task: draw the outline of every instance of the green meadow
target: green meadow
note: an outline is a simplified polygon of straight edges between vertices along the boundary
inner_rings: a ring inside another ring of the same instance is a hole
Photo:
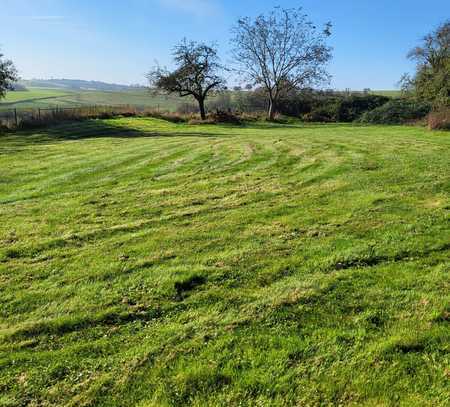
[[[75,90],[59,88],[43,88],[31,87],[26,91],[7,92],[5,99],[0,100],[0,111],[3,109],[29,109],[65,107],[69,108],[73,107],[91,105],[106,105],[110,106],[119,105],[129,105],[157,109],[164,111],[176,111],[181,104],[187,103],[194,104],[193,100],[189,98],[181,98],[175,95],[156,95],[151,93],[144,89],[140,89],[124,91]],[[390,97],[396,97],[400,96],[400,91],[371,91],[371,93]],[[216,100],[214,94],[210,100]],[[231,94],[234,97],[235,92]]]
[[[7,92],[5,98],[0,101],[0,108],[18,108],[22,107],[26,108],[33,107],[40,107],[49,106],[55,103],[61,102],[63,100],[68,97],[73,96],[72,92],[59,89],[34,88],[26,91]]]
[[[242,126],[176,124],[147,118],[122,118],[60,124],[47,129],[1,134],[0,143],[0,406],[339,406],[449,406],[450,399],[450,140],[448,132],[432,132],[416,127],[250,123]]]
[[[6,96],[0,103],[0,109],[9,109],[13,108],[22,109],[52,108],[59,107],[73,107],[87,105],[131,105],[159,109],[166,111],[173,111],[182,103],[181,99],[175,96],[153,95],[149,92],[141,89],[126,91],[108,91],[57,89],[42,88],[30,88],[26,91],[9,92]]]
[[[373,91],[368,92],[371,94],[389,97],[394,98],[400,97],[402,96],[402,92],[399,90],[377,90]]]

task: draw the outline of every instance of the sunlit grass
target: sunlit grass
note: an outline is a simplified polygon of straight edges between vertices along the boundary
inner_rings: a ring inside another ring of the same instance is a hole
[[[145,89],[129,91],[106,91],[58,89],[38,88],[31,88],[27,91],[8,92],[3,100],[0,101],[0,109],[9,109],[13,108],[22,109],[54,108],[59,107],[67,108],[79,106],[108,105],[108,106],[129,105],[172,111],[176,110],[182,101],[182,99],[175,96],[154,95]]]
[[[45,131],[0,135],[0,405],[93,405],[127,406],[186,405],[370,405],[445,406],[449,404],[450,350],[450,227],[450,135],[407,127],[357,127],[345,125],[279,125],[255,124],[241,127],[177,125],[151,119],[120,119],[60,125]]]

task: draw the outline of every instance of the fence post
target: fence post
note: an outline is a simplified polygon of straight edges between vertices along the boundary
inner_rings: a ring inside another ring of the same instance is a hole
[[[42,109],[38,108],[38,116],[39,122],[41,119],[41,110]]]
[[[14,111],[15,125],[16,129],[18,126],[18,119],[17,114],[17,110],[15,107]]]

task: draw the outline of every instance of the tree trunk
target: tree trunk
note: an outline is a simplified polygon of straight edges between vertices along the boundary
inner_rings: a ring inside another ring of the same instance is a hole
[[[273,121],[275,116],[275,104],[273,99],[271,97],[269,100],[268,117],[268,119],[271,121]]]
[[[202,98],[198,99],[199,107],[201,118],[202,120],[206,120],[206,115],[204,99],[200,99]]]

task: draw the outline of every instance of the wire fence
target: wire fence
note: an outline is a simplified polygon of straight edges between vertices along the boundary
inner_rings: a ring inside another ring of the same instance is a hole
[[[93,105],[89,106],[40,108],[6,109],[0,108],[0,127],[8,129],[14,129],[24,127],[29,127],[67,120],[73,120],[95,118],[106,118],[121,115],[135,115],[143,113],[150,109],[144,106],[124,105],[116,105],[112,106],[106,105]],[[159,107],[150,110],[160,112]]]
[[[178,106],[176,112],[169,109],[161,109],[159,105],[151,107],[143,105],[86,105],[67,107],[23,108],[4,108],[0,107],[0,132],[4,130],[27,129],[42,127],[60,122],[90,119],[106,119],[121,116],[144,116],[162,118],[169,120],[176,121],[194,119],[198,114],[198,107],[194,104],[185,103]],[[209,112],[227,112],[231,114],[238,114],[246,113],[256,115],[260,115],[264,114],[264,110],[255,108],[254,106],[239,106],[239,109],[231,109],[229,106],[217,104],[209,106]]]

